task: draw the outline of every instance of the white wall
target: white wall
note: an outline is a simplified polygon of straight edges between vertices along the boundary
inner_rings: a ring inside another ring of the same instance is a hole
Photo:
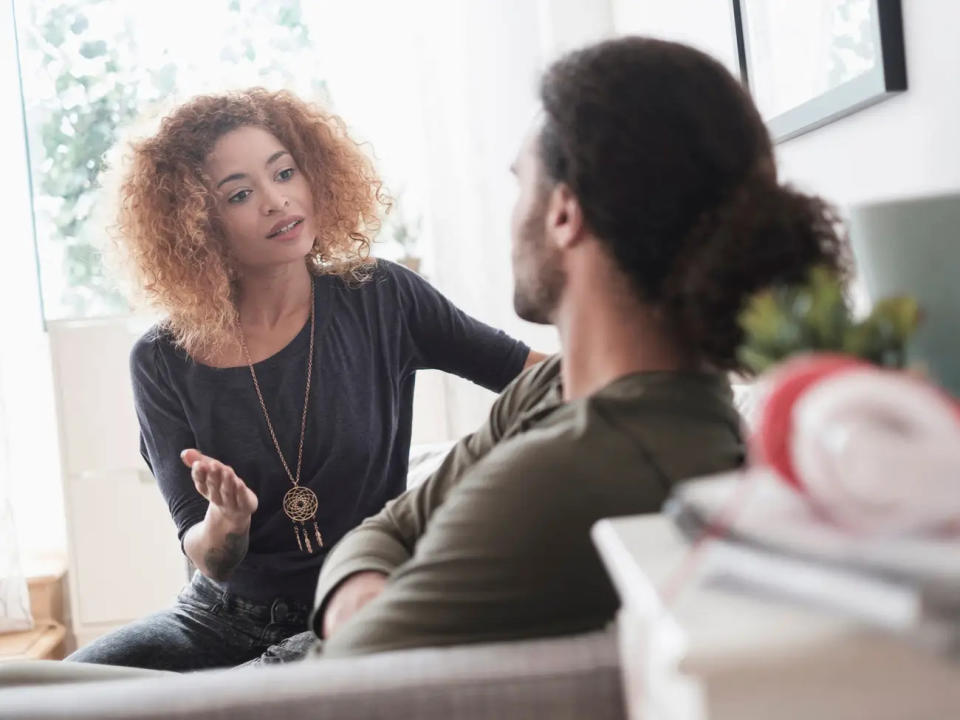
[[[960,27],[960,3],[955,0],[902,0],[908,84],[909,91],[777,146],[781,177],[841,205],[877,199],[924,194],[960,188],[960,82],[956,77],[960,66],[960,44],[956,28]],[[613,0],[615,29],[619,33],[649,34],[694,44],[736,69],[730,3],[726,0]]]
[[[902,0],[908,87],[905,93],[781,145],[778,152],[783,176],[844,205],[869,200],[927,194],[960,188],[960,37],[960,3],[955,0]]]
[[[711,55],[721,61],[732,72],[739,72],[732,13],[732,4],[730,0],[611,0],[614,30],[619,34],[638,34],[685,43]]]
[[[65,533],[51,367],[48,339],[44,331],[33,242],[24,133],[10,3],[1,3],[0,8],[0,152],[4,165],[0,178],[0,195],[3,199],[4,258],[0,264],[0,398],[4,399],[0,407],[0,432],[6,431],[7,463],[0,470],[9,472],[6,482],[13,504],[19,542],[27,563],[32,555],[64,551]]]
[[[539,0],[540,54],[544,66],[559,55],[608,36],[614,31],[614,11],[613,4],[607,0]]]

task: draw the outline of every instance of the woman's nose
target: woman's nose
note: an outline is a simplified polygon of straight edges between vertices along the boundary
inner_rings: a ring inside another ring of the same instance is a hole
[[[264,215],[272,214],[284,211],[288,207],[289,202],[282,192],[275,190],[270,190],[263,194],[264,201],[263,208]]]

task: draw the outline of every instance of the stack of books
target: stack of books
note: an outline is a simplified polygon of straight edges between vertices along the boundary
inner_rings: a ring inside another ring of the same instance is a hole
[[[798,493],[766,470],[756,469],[688,482],[676,488],[665,510],[692,541],[708,544],[707,552],[702,553],[700,577],[708,583],[834,610],[903,635],[921,644],[952,655],[960,655],[960,528],[935,534],[902,536],[866,536],[835,525]]]

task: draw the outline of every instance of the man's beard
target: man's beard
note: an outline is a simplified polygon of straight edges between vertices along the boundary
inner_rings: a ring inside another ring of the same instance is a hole
[[[543,211],[524,221],[518,240],[517,256],[514,263],[515,280],[514,295],[514,308],[519,317],[527,321],[542,324],[552,324],[566,281],[561,262],[559,251],[548,242],[543,231],[544,222]]]

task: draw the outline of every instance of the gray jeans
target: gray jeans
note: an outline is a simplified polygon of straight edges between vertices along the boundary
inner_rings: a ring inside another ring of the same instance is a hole
[[[315,645],[316,637],[307,629],[310,606],[280,597],[265,603],[255,603],[228,593],[217,583],[196,572],[192,580],[181,592],[174,607],[125,626],[80,649],[68,657],[69,661],[182,672],[212,668],[290,662],[305,657]]]

